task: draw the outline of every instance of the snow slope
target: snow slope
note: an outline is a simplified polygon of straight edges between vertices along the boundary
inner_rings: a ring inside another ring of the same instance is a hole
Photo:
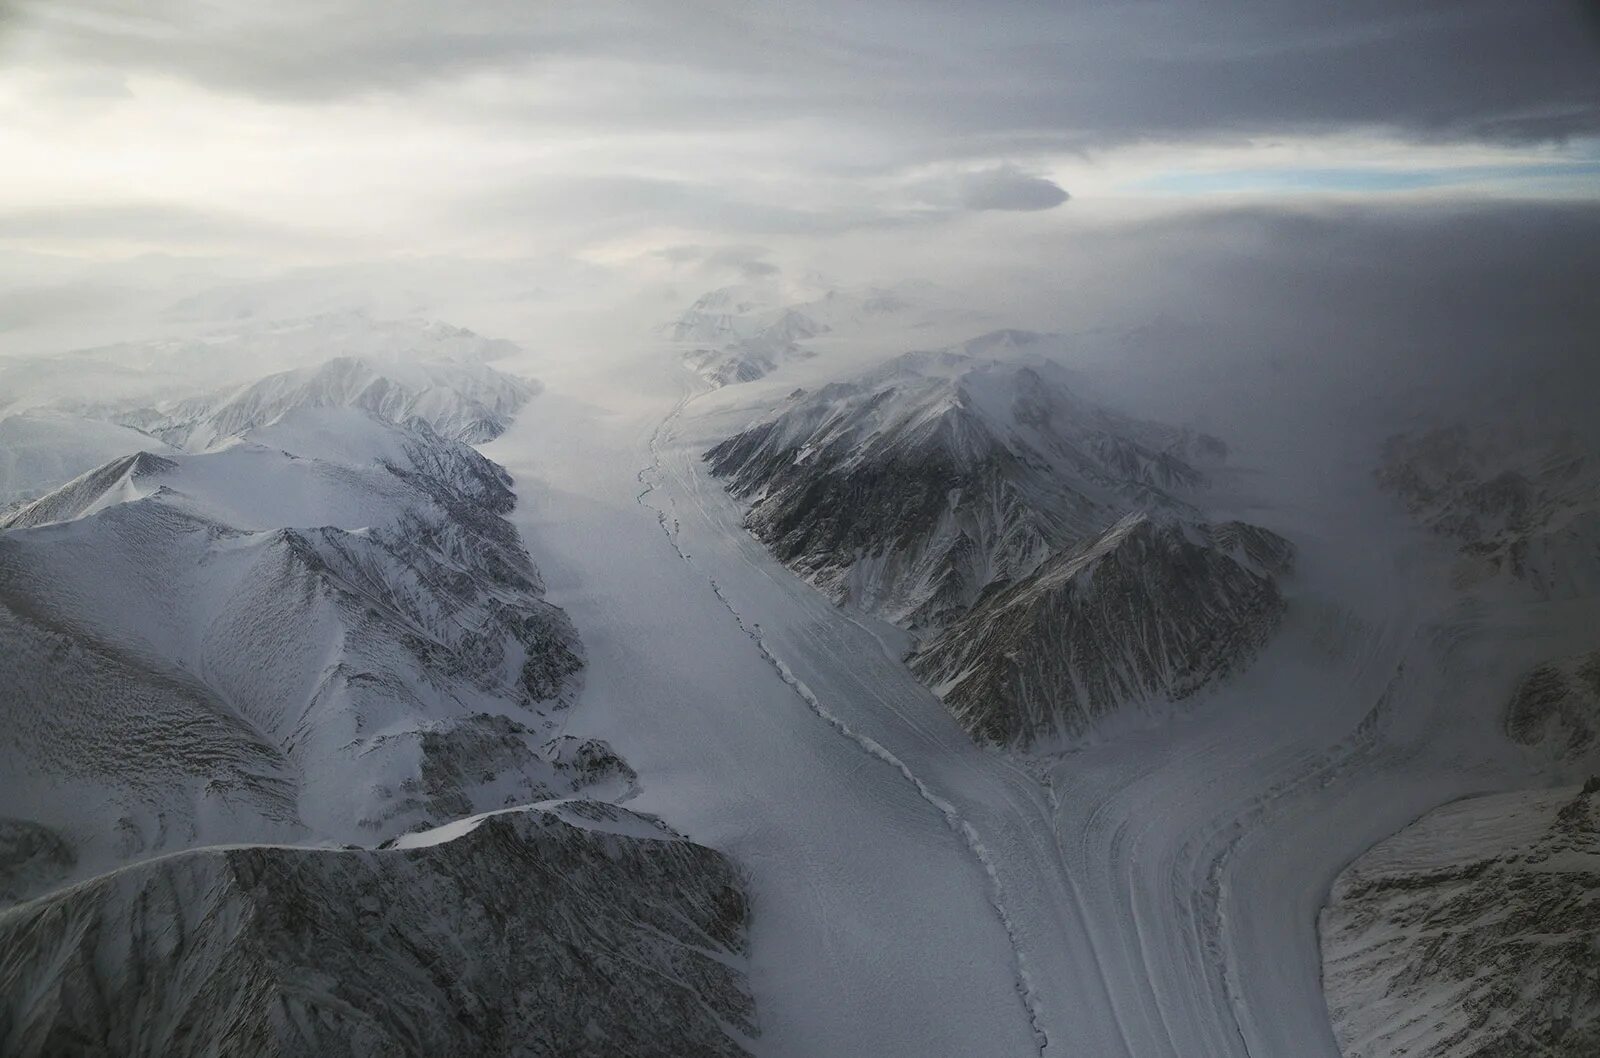
[[[0,417],[0,512],[40,495],[115,458],[145,449],[160,456],[170,450],[170,446],[128,427],[61,412],[38,410]]]
[[[119,421],[181,449],[204,450],[255,427],[270,425],[298,408],[355,407],[395,423],[418,418],[442,436],[471,444],[486,441],[501,433],[514,414],[535,392],[529,384],[485,366],[430,362],[383,363],[354,358],[337,358],[313,367],[297,369],[270,376],[237,388],[118,414]]]
[[[560,611],[543,601],[537,573],[504,515],[513,503],[505,473],[473,450],[416,424],[404,428],[343,408],[299,412],[214,454],[132,455],[90,472],[13,513],[0,536],[0,602],[9,648],[5,655],[8,811],[49,828],[74,849],[82,871],[138,855],[209,842],[308,837],[367,843],[466,811],[538,799],[598,782],[623,793],[632,774],[602,747],[568,745],[551,713],[571,698],[580,661],[576,634]]]

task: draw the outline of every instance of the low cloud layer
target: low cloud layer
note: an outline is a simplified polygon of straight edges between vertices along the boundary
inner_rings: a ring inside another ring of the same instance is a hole
[[[963,208],[975,210],[1035,211],[1053,208],[1067,201],[1069,194],[1050,179],[1030,175],[1011,165],[1004,165],[964,175],[957,181],[958,199]]]
[[[0,224],[0,243],[48,252],[109,252],[130,243],[159,252],[229,251],[290,259],[414,253],[567,254],[607,259],[674,246],[793,243],[962,223],[972,213],[1004,225],[1013,213],[1040,225],[1141,197],[1283,192],[1577,197],[1600,159],[1600,39],[1584,4],[1554,0],[1430,0],[1404,5],[1293,0],[1195,5],[1087,0],[892,0],[755,5],[727,0],[644,0],[537,6],[506,0],[461,5],[435,0],[284,0],[20,0],[0,23],[0,153],[7,157],[10,220]],[[1420,151],[1438,176],[1413,172]]]

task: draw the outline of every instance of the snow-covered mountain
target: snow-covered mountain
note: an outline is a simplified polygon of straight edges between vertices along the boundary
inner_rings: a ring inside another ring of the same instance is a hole
[[[692,346],[681,354],[686,365],[716,386],[750,382],[769,374],[787,361],[812,355],[805,342],[823,335],[869,333],[887,328],[898,334],[947,323],[967,315],[946,307],[935,291],[916,283],[886,287],[840,288],[816,280],[795,284],[775,277],[716,289],[703,295],[666,328],[673,342]]]
[[[1455,574],[1458,585],[1467,586],[1498,578],[1514,580],[1542,597],[1568,597],[1600,594],[1600,462],[1571,434],[1552,435],[1533,427],[1512,423],[1496,429],[1459,425],[1393,437],[1385,446],[1378,480],[1405,501],[1414,517],[1428,529],[1457,542],[1460,554]]]
[[[651,819],[614,806],[638,792],[637,775],[605,742],[565,731],[583,665],[580,641],[565,613],[545,600],[541,578],[507,516],[515,503],[508,474],[461,439],[495,435],[534,389],[480,365],[339,359],[174,405],[142,423],[174,444],[120,426],[95,439],[140,444],[0,516],[1,787],[0,910],[0,1050],[7,1054],[741,1053],[757,1029],[742,966],[746,900],[735,866]]]
[[[707,461],[735,495],[752,500],[748,526],[776,555],[836,599],[916,629],[938,626],[970,605],[990,582],[1027,575],[1051,553],[1109,527],[1131,508],[1183,510],[1182,491],[1205,481],[1204,465],[1226,451],[1216,439],[1127,417],[1077,398],[1062,370],[1049,363],[1020,364],[946,351],[908,354],[854,380],[790,394],[778,411],[709,450]]]
[[[739,970],[747,908],[733,864],[650,819],[601,802],[566,799],[498,813],[410,837],[386,850],[301,849],[269,846],[194,850],[143,862],[0,913],[0,1051],[18,1058],[65,1054],[163,1055],[377,1055],[381,1054],[740,1055],[755,1030],[752,998]]]
[[[1404,1054],[1424,1058],[1471,1058],[1535,1054],[1574,1058],[1600,1053],[1600,892],[1600,780],[1586,786],[1500,794],[1457,801],[1435,810],[1360,857],[1340,875],[1320,919],[1325,986],[1337,1041],[1346,1058]]]
[[[291,319],[245,323],[187,336],[124,342],[48,355],[0,359],[0,411],[13,412],[49,405],[71,411],[83,408],[138,407],[245,385],[273,372],[316,367],[332,359],[347,357],[398,370],[409,364],[454,364],[466,370],[519,353],[518,345],[441,322],[417,319],[378,319],[361,312],[342,312]]]
[[[1209,435],[1131,417],[1078,396],[1066,371],[1049,361],[990,357],[1029,345],[1027,334],[998,331],[955,349],[907,354],[855,379],[791,394],[775,412],[708,450],[705,459],[734,495],[751,502],[745,525],[780,559],[834,599],[899,624],[926,638],[913,666],[941,692],[969,729],[985,738],[1026,743],[1050,733],[1078,733],[1092,720],[1134,699],[1183,696],[1245,660],[1270,631],[1283,604],[1273,581],[1289,564],[1290,545],[1265,530],[1236,523],[1211,527],[1197,503],[1227,447]],[[1091,590],[1109,578],[1116,590]]]
[[[245,385],[116,415],[117,420],[181,449],[203,450],[255,427],[270,425],[298,408],[357,407],[395,423],[418,418],[443,437],[476,444],[497,437],[536,390],[531,384],[481,364],[431,361],[387,363],[352,357],[339,357],[318,365],[271,375]]]
[[[1508,1054],[1589,1055],[1600,1047],[1600,963],[1594,941],[1600,926],[1600,777],[1582,786],[1513,790],[1446,803],[1369,849],[1338,876],[1320,919],[1324,989],[1338,1044],[1346,1058],[1406,1055],[1457,1058]],[[1474,629],[1515,615],[1516,638],[1491,642],[1508,653],[1548,641],[1563,644],[1516,679],[1484,737],[1504,736],[1522,772],[1521,785],[1572,781],[1600,767],[1600,652],[1570,649],[1591,626],[1600,586],[1600,484],[1594,455],[1575,434],[1502,422],[1452,426],[1394,436],[1383,447],[1378,483],[1404,501],[1412,517],[1453,552],[1448,577],[1457,620]]]
[[[3,752],[15,812],[51,828],[92,864],[201,843],[309,834],[363,844],[475,810],[537,800],[595,785],[614,794],[627,790],[632,773],[601,746],[568,745],[545,715],[568,701],[581,663],[577,637],[562,613],[544,601],[538,575],[505,515],[513,501],[504,472],[467,446],[440,437],[419,421],[400,427],[352,409],[301,410],[213,454],[130,455],[83,476],[11,514],[0,537],[0,618],[6,625],[7,725],[15,733]],[[70,797],[91,785],[97,798]]]
[[[36,497],[114,458],[144,449],[158,455],[171,451],[169,446],[130,427],[63,412],[39,409],[0,417],[0,511]]]
[[[1274,630],[1285,606],[1275,578],[1286,571],[1293,552],[1287,542],[1266,530],[1238,522],[1209,525],[1162,519],[1136,512],[1102,533],[1047,559],[1035,572],[1014,582],[996,585],[915,654],[911,665],[970,731],[991,742],[1022,746],[1079,734],[1126,703],[1148,700],[1178,700],[1249,661]]]

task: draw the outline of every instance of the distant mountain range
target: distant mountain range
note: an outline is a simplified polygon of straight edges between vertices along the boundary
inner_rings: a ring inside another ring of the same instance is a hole
[[[951,309],[936,289],[925,284],[905,283],[884,287],[836,287],[816,279],[798,284],[772,279],[719,288],[703,295],[666,328],[667,336],[679,346],[690,346],[681,354],[686,365],[716,387],[757,380],[789,361],[813,355],[806,342],[822,336],[847,336],[886,331],[900,335],[975,315]]]

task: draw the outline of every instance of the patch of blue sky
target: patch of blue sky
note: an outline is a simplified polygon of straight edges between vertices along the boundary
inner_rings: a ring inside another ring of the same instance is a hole
[[[1412,168],[1362,166],[1241,168],[1222,170],[1173,170],[1138,179],[1127,185],[1131,190],[1159,194],[1271,193],[1276,194],[1313,193],[1374,194],[1453,189],[1537,195],[1582,196],[1600,198],[1600,158],[1579,157],[1570,160]]]

